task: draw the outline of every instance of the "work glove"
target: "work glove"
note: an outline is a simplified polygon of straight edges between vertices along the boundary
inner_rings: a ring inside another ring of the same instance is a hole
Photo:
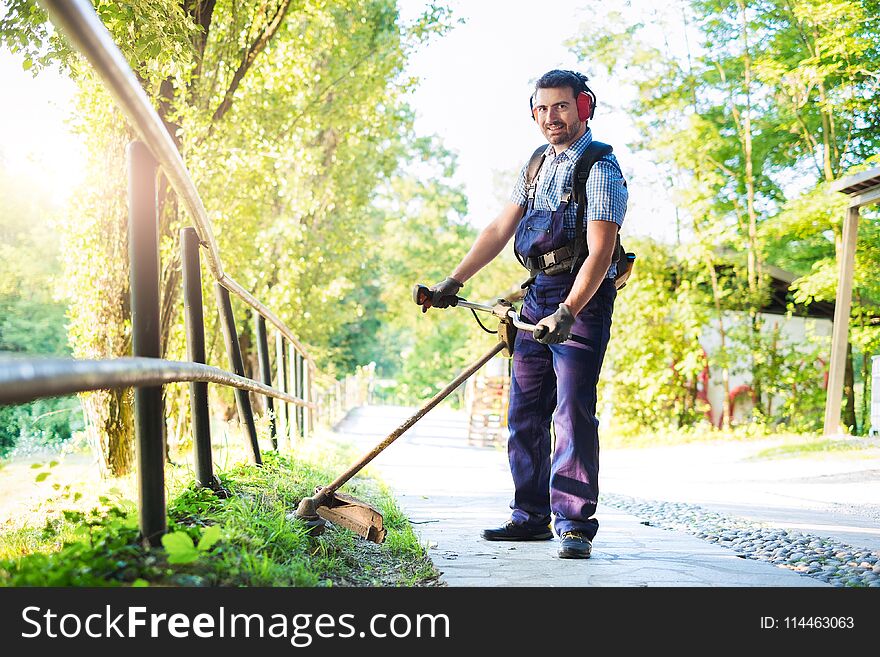
[[[429,307],[446,308],[453,304],[457,294],[464,284],[451,277],[448,277],[441,282],[430,287],[431,297],[431,301],[422,306],[422,313],[426,312]]]
[[[543,344],[558,344],[564,342],[570,338],[571,334],[571,329],[574,323],[575,319],[570,310],[564,303],[560,303],[557,311],[551,315],[546,317],[539,321],[533,332],[533,337],[539,342]]]

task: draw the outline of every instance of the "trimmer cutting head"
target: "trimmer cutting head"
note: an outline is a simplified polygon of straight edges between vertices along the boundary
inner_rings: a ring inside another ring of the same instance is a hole
[[[314,496],[308,498],[303,498],[298,506],[296,513],[296,517],[304,522],[307,528],[308,535],[317,536],[323,533],[326,523],[318,514]]]
[[[349,529],[367,540],[377,543],[382,543],[386,535],[382,515],[376,508],[351,496],[332,492],[319,487],[313,497],[302,499],[296,511],[296,517],[304,522],[308,528],[310,535],[316,536],[322,534],[327,521]]]

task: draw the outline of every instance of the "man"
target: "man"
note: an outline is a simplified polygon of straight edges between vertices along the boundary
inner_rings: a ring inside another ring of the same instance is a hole
[[[618,230],[622,226],[628,197],[625,180],[614,156],[606,154],[593,165],[586,183],[584,222],[577,221],[576,204],[571,201],[572,175],[576,161],[593,140],[588,124],[595,108],[595,96],[586,84],[586,77],[571,71],[552,70],[538,79],[530,104],[534,120],[549,143],[535,184],[526,189],[527,164],[521,172],[510,201],[481,233],[450,277],[432,287],[432,300],[423,307],[448,307],[465,283],[498,255],[514,235],[516,252],[539,257],[528,265],[553,261],[544,254],[578,253],[561,266],[540,267],[525,296],[521,314],[525,321],[537,324],[534,334],[520,331],[515,342],[508,422],[509,429],[508,454],[515,490],[510,520],[501,527],[483,530],[482,538],[492,541],[551,540],[550,520],[561,541],[560,558],[589,558],[598,524],[595,514],[598,496],[598,424],[596,410],[598,377],[609,337],[613,304],[616,296],[614,256]],[[579,222],[585,232],[586,252],[572,250]],[[554,425],[555,443],[551,460],[550,422]],[[556,234],[557,243],[545,241]]]

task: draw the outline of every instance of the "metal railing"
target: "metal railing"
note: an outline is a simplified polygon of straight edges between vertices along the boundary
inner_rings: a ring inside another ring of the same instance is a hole
[[[258,465],[262,462],[249,391],[266,395],[272,446],[278,448],[276,419],[289,436],[294,428],[301,438],[313,431],[317,412],[326,410],[334,421],[344,400],[339,384],[335,381],[322,391],[314,362],[292,331],[273,313],[225,272],[203,203],[178,150],[126,60],[87,0],[40,0],[55,25],[89,61],[128,118],[141,140],[130,143],[127,149],[129,177],[129,245],[133,357],[103,360],[12,358],[0,360],[0,404],[26,403],[35,399],[103,389],[134,388],[134,412],[140,528],[143,539],[156,546],[166,529],[163,383],[189,382],[196,479],[201,486],[216,487],[217,481],[213,473],[207,387],[209,382],[234,387],[240,420],[249,439],[251,459]],[[159,167],[183,203],[196,226],[181,229],[184,310],[188,363],[160,359],[159,250],[156,181]],[[206,365],[200,252],[203,248],[215,284],[215,293],[231,372]],[[253,309],[260,382],[246,377],[230,295],[235,295]],[[277,328],[275,345],[278,388],[273,388],[266,320]],[[284,402],[275,414],[273,398]]]

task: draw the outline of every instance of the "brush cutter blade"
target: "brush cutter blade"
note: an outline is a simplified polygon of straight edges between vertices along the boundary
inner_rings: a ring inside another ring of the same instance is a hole
[[[386,534],[381,513],[374,507],[360,500],[345,494],[334,493],[325,504],[317,507],[317,514],[323,519],[351,530],[365,539],[378,544],[384,541]]]

